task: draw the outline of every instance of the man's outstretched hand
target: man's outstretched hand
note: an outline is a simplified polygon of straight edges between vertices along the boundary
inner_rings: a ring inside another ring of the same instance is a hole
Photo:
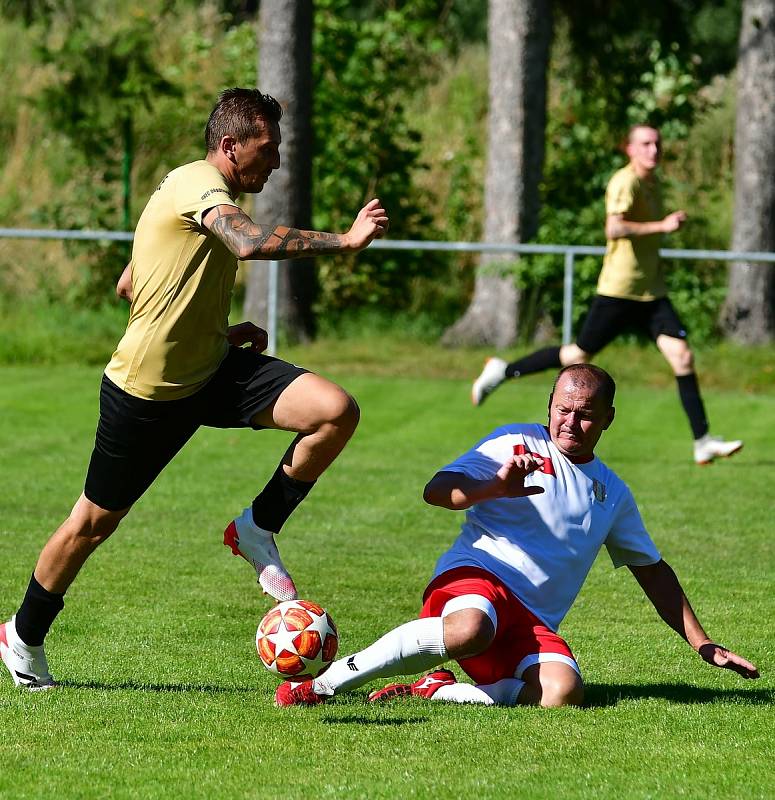
[[[513,456],[504,463],[498,471],[493,481],[497,492],[496,496],[507,497],[521,497],[539,494],[545,492],[541,486],[532,486],[526,487],[524,483],[526,476],[540,469],[544,462],[541,456],[534,454],[523,454]]]
[[[373,239],[382,237],[389,228],[389,220],[386,210],[382,208],[379,199],[375,199],[369,201],[359,212],[349,231],[344,235],[347,241],[348,247],[351,251],[358,251],[368,246]]]
[[[707,642],[699,647],[698,651],[701,657],[708,663],[719,668],[729,669],[736,672],[744,678],[749,679],[754,679],[759,677],[759,673],[756,667],[752,663],[721,646],[713,642]]]

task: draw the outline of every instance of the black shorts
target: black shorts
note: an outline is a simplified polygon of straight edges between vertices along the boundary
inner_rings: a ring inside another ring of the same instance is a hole
[[[230,347],[228,354],[209,382],[192,396],[170,401],[147,400],[130,395],[103,376],[100,393],[100,416],[84,489],[85,496],[101,508],[115,511],[130,507],[146,490],[164,468],[201,425],[222,428],[259,427],[251,424],[254,415],[271,405],[291,382],[307,371],[289,363],[245,349]]]
[[[660,334],[686,340],[687,333],[670,300],[666,297],[650,301],[639,301],[596,295],[591,305],[576,341],[577,346],[589,354],[595,354],[624,332],[646,332],[654,342]]]

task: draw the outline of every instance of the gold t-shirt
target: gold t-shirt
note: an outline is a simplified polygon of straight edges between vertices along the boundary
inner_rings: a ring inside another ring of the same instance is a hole
[[[130,395],[151,400],[172,400],[192,395],[213,375],[228,351],[227,331],[231,297],[236,275],[236,257],[202,225],[202,213],[217,205],[236,205],[222,174],[214,165],[202,160],[176,168],[165,177],[146,205],[136,228],[131,261],[133,295],[127,329],[105,371],[106,377]]]
[[[624,237],[607,241],[607,248],[597,286],[597,293],[606,296],[643,301],[649,301],[665,296],[667,292],[658,251],[661,243],[661,234],[650,234],[641,236]],[[630,164],[613,174],[606,190],[606,215],[623,215],[627,221],[648,222],[662,219],[663,213],[660,184],[656,175],[643,179],[639,178]]]

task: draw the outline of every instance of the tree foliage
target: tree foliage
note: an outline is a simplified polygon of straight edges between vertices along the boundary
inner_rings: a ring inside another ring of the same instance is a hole
[[[0,130],[0,207],[8,225],[88,228],[120,226],[123,122],[130,115],[134,129],[133,222],[159,179],[173,166],[202,156],[202,128],[218,92],[226,86],[256,84],[255,0],[130,0],[122,5],[109,0],[0,0],[3,15],[0,44],[15,56],[0,65],[6,91]],[[368,0],[355,4],[337,0],[316,0],[315,68],[314,225],[342,230],[363,199],[378,193],[392,213],[392,238],[478,239],[481,235],[487,94],[484,49],[487,0]],[[731,223],[734,87],[727,77],[735,62],[741,0],[660,0],[640,5],[618,0],[554,0],[557,29],[551,62],[547,149],[539,242],[603,243],[603,192],[608,177],[624,161],[618,145],[630,123],[646,119],[662,126],[666,145],[667,204],[688,210],[691,221],[669,241],[674,246],[727,247]],[[472,257],[367,252],[355,260],[342,259],[322,265],[319,314],[328,315],[344,308],[429,309],[437,316],[439,332],[465,309],[473,282]],[[55,275],[77,276],[71,283],[74,298],[105,298],[125,255],[100,245],[80,245],[63,254],[60,247],[41,259],[40,283],[61,299]],[[695,338],[713,335],[714,316],[724,292],[722,267],[678,262],[670,271],[671,290]],[[530,257],[515,268],[524,290],[525,335],[542,319],[560,323],[562,259]],[[600,261],[586,258],[577,263],[577,309],[593,290]],[[6,288],[24,247],[0,242],[0,280]]]
[[[363,19],[349,11],[351,4],[343,0],[320,0],[316,4],[314,40],[314,102],[313,221],[316,228],[326,230],[346,230],[358,208],[370,198],[377,195],[391,214],[391,236],[395,238],[429,238],[431,221],[425,196],[411,189],[413,172],[421,166],[421,135],[409,124],[406,111],[407,99],[423,79],[428,50],[437,49],[428,0],[411,0],[378,16]],[[320,260],[320,308],[339,309],[359,306],[404,307],[413,280],[431,277],[433,260],[410,253],[366,253],[356,259],[345,257]]]

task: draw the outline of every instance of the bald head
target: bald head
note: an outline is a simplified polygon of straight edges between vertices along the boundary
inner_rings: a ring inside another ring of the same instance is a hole
[[[552,390],[552,397],[561,381],[562,380],[569,380],[579,387],[587,387],[593,397],[599,398],[606,408],[612,407],[614,402],[616,387],[615,381],[604,369],[592,364],[580,363],[567,366],[560,370],[555,380]]]

